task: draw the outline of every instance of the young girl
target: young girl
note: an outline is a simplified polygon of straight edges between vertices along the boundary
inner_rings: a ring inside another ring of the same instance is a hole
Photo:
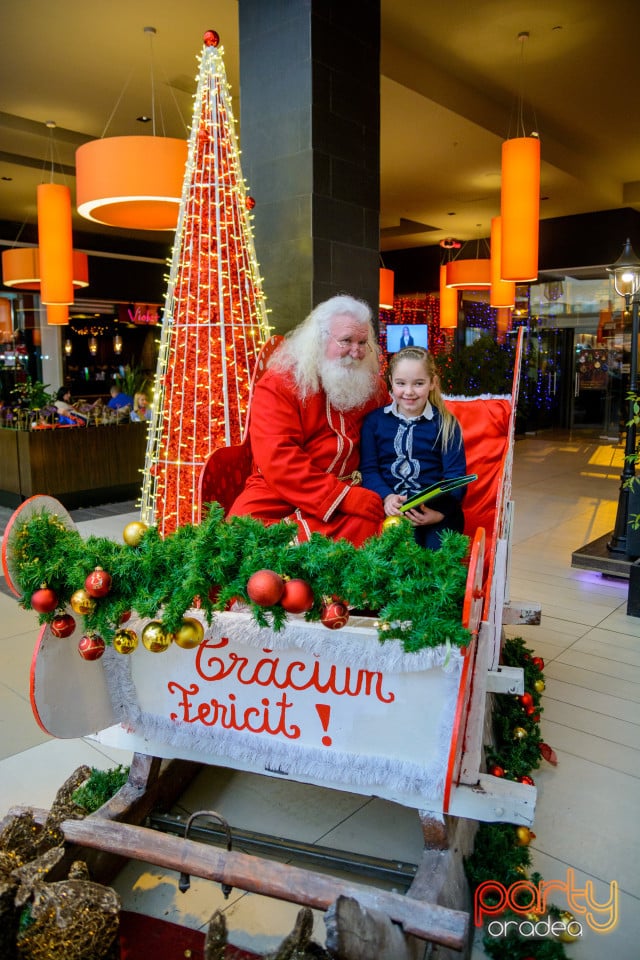
[[[464,519],[461,504],[465,488],[442,495],[401,514],[400,507],[406,500],[434,482],[466,475],[466,461],[461,429],[458,420],[447,410],[441,394],[433,357],[422,347],[407,347],[392,355],[389,362],[388,377],[392,403],[371,412],[364,420],[361,435],[361,470],[364,486],[378,493],[383,500],[385,516],[406,516],[414,526],[416,540],[423,546],[436,550],[441,546],[439,533],[445,529],[463,532]]]

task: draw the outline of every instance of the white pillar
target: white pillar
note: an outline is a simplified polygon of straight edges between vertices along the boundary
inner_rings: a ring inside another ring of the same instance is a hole
[[[64,370],[63,365],[63,341],[69,326],[48,325],[46,314],[46,307],[41,305],[39,312],[39,325],[41,336],[42,383],[49,385],[50,392],[55,393],[59,387],[63,385]]]

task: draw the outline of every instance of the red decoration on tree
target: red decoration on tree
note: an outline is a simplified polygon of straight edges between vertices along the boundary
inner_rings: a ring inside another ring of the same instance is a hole
[[[543,658],[537,656],[532,658],[532,662],[534,666],[536,666],[539,671],[543,672],[545,664]]]
[[[494,765],[489,768],[489,774],[498,777],[505,777],[505,771],[503,767],[498,765]]]
[[[330,629],[339,629],[345,627],[349,619],[349,611],[346,605],[340,601],[333,601],[324,605],[321,614],[321,621],[324,626]]]
[[[100,567],[96,567],[87,577],[84,584],[86,592],[93,598],[103,598],[108,594],[111,588],[112,579],[110,575]]]
[[[306,612],[312,608],[314,601],[314,596],[311,586],[304,580],[295,578],[285,582],[284,589],[280,602],[282,607],[289,613],[298,614]]]
[[[262,569],[253,574],[249,579],[247,583],[247,593],[250,599],[257,604],[264,607],[268,607],[278,603],[282,596],[284,591],[284,580],[274,571],[266,569]]]
[[[251,196],[247,196],[245,203],[248,210],[251,210],[255,208],[256,203],[255,199]]]
[[[530,776],[526,775],[522,775],[517,778],[518,781],[525,784],[530,785],[535,785],[534,781]]]
[[[85,634],[80,640],[78,646],[78,651],[81,657],[88,661],[94,661],[102,657],[105,649],[105,644],[103,639],[97,634]]]
[[[558,761],[557,755],[553,749],[547,744],[543,742],[539,746],[540,752],[543,758],[553,765],[557,765]]]
[[[63,614],[56,617],[52,620],[50,625],[51,631],[57,638],[65,638],[69,636],[74,632],[76,625],[75,619],[69,614]]]
[[[518,697],[519,701],[525,709],[533,706],[534,704],[533,698],[531,694],[526,691],[524,694]]]
[[[199,521],[198,483],[205,461],[214,449],[239,443],[244,430],[250,382],[260,349],[270,335],[255,249],[245,183],[242,174],[230,94],[218,34],[210,29],[205,34],[193,115],[182,200],[174,244],[154,389],[154,406],[143,478],[141,519],[156,526],[163,537],[175,531],[177,527]]]
[[[37,613],[46,613],[53,612],[58,605],[58,597],[54,590],[46,587],[41,587],[33,593],[30,599],[31,606]]]

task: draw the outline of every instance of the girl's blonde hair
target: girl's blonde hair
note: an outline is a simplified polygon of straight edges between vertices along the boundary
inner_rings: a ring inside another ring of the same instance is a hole
[[[387,378],[390,388],[397,364],[404,359],[421,361],[423,364],[427,375],[431,381],[428,399],[432,406],[436,408],[440,415],[440,427],[438,435],[441,439],[443,451],[446,452],[456,435],[456,426],[460,427],[459,422],[446,406],[440,387],[440,381],[434,357],[429,351],[421,347],[410,346],[401,349],[389,357],[387,372]],[[462,434],[461,429],[458,436],[458,445],[462,444]]]

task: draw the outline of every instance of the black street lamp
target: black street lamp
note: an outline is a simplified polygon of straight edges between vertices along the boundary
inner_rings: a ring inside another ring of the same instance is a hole
[[[616,293],[625,298],[625,307],[627,314],[631,308],[632,321],[631,336],[629,380],[628,393],[637,397],[638,387],[638,348],[640,292],[640,260],[636,255],[631,245],[630,239],[627,239],[621,255],[613,265],[606,270],[612,274]],[[629,484],[635,475],[636,431],[633,399],[629,399],[623,469],[621,479],[615,525],[611,539],[607,544],[608,552],[618,557],[628,557],[629,493]]]

